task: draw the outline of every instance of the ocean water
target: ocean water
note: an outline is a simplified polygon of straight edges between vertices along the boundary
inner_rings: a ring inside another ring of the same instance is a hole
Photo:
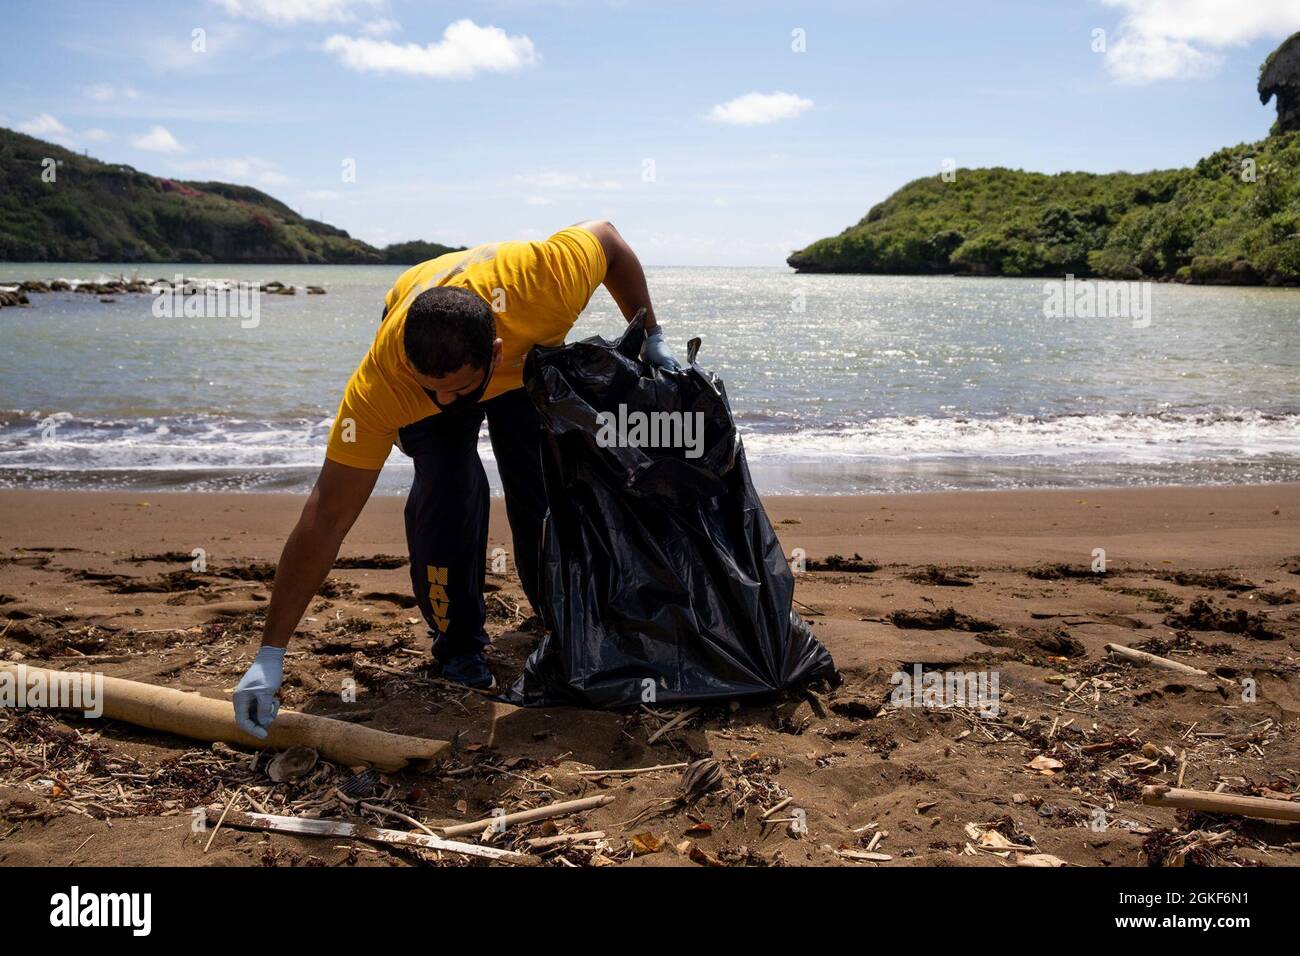
[[[924,490],[1279,482],[1300,480],[1300,290],[1154,285],[1149,316],[1048,318],[1044,280],[796,275],[784,269],[653,268],[647,271],[659,318],[680,355],[695,334],[705,341],[698,360],[725,380],[756,481],[763,493],[849,493]],[[0,263],[0,286],[23,278],[192,277],[324,285],[327,295],[261,296],[258,326],[246,329],[238,318],[155,318],[152,296],[127,294],[108,304],[75,292],[31,295],[32,307],[0,309],[0,487],[300,491],[310,487],[342,388],[375,333],[385,291],[401,269],[364,266],[120,266]],[[623,322],[602,288],[569,336],[617,335]],[[410,485],[410,462],[395,450],[380,480],[379,493],[400,494]],[[496,487],[491,451],[483,434],[480,451]]]

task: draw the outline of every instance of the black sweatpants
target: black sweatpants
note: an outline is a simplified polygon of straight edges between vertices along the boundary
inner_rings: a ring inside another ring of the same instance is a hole
[[[436,414],[399,430],[399,447],[414,460],[415,476],[404,511],[414,597],[434,634],[434,654],[441,661],[481,649],[486,643],[484,590],[490,496],[487,478],[477,451],[477,437],[485,416],[504,492],[507,514],[513,537],[513,560],[528,600],[536,608],[541,532],[546,509],[540,454],[540,417],[523,389],[513,390],[464,410]]]

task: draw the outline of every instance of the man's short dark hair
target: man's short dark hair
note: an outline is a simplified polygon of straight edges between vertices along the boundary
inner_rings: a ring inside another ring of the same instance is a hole
[[[439,379],[466,366],[485,370],[490,365],[496,333],[493,313],[488,303],[471,291],[456,287],[436,287],[420,293],[411,304],[406,315],[403,342],[408,360],[419,374]]]

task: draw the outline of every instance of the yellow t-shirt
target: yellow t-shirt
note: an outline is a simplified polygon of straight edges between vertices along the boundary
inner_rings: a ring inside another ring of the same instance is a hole
[[[412,376],[402,341],[407,310],[416,296],[431,287],[450,286],[470,289],[493,307],[497,335],[503,342],[503,356],[481,400],[485,401],[522,385],[523,363],[527,352],[536,345],[559,346],[605,275],[607,263],[599,240],[589,231],[571,226],[540,242],[501,242],[447,254],[412,267],[403,274],[385,297],[386,315],[369,350],[348,383],[328,440],[326,458],[345,465],[374,470],[382,468],[400,428],[438,413],[438,408]]]

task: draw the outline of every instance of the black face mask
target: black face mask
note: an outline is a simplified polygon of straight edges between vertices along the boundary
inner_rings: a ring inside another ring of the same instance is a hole
[[[445,413],[465,410],[477,404],[485,392],[490,380],[492,371],[490,362],[481,382],[473,392],[458,397],[447,403],[440,402],[433,390],[425,389],[426,393],[441,412]]]

